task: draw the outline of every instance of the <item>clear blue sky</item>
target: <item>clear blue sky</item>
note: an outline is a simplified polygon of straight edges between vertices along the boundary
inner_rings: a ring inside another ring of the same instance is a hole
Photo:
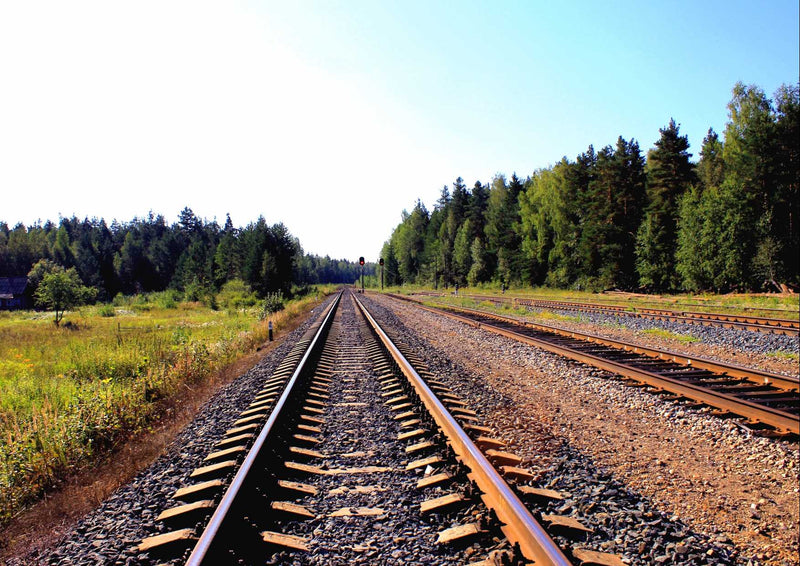
[[[392,1],[290,2],[18,2],[0,0],[0,219],[12,225],[73,215],[128,220],[152,210],[174,221],[181,208],[189,205],[199,216],[223,222],[228,211],[237,226],[263,215],[269,223],[283,221],[309,252],[353,259],[362,254],[373,260],[401,216],[419,197],[431,208],[443,186],[461,175],[469,186],[499,174],[523,176],[587,149],[615,143],[616,137],[635,138],[646,153],[672,116],[681,126],[696,157],[708,127],[723,131],[732,86],[738,81],[761,86],[770,97],[780,84],[798,82],[798,1],[549,2]]]

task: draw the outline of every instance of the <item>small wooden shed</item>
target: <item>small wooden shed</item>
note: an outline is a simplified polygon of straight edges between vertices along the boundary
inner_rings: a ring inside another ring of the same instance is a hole
[[[0,310],[16,310],[33,308],[33,299],[27,277],[0,277]]]

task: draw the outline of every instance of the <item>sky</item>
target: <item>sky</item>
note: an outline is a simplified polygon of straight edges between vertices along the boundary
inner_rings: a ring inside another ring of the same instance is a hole
[[[374,0],[320,1],[32,1],[0,0],[0,220],[12,225],[74,216],[128,221],[152,211],[173,222],[187,205],[201,218],[243,226],[263,216],[269,224],[283,222],[307,252],[339,258],[376,260],[392,230],[420,198],[431,210],[442,189],[461,176],[469,186],[515,172],[521,179],[566,157],[573,159],[591,144],[598,148],[615,143],[618,136],[637,140],[645,153],[672,117],[688,137],[696,159],[708,128],[724,131],[731,91],[737,81],[760,86],[770,97],[782,83],[798,83],[798,1],[514,1]]]

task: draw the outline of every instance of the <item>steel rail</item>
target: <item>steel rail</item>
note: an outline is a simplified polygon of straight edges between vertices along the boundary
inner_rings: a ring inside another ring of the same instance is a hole
[[[441,308],[465,312],[494,319],[504,322],[567,337],[600,344],[623,351],[627,351],[662,360],[669,361],[699,369],[704,369],[713,373],[743,379],[761,385],[769,385],[792,392],[800,392],[800,379],[796,376],[789,376],[733,364],[720,362],[701,357],[697,357],[657,348],[629,343],[594,334],[581,332],[535,322],[519,320],[493,313],[462,307],[455,307],[447,305]],[[387,294],[391,297],[412,302],[428,309],[417,300],[399,295]],[[433,312],[440,312],[441,309],[433,309]]]
[[[779,431],[800,435],[800,420],[794,415],[709,389],[603,358],[564,346],[555,345],[550,342],[501,328],[440,309],[431,308],[417,303],[418,307],[427,311],[444,315],[477,328],[481,328],[548,351],[574,359],[617,374],[632,378],[648,385],[675,393],[689,399],[721,409],[773,427]],[[544,328],[558,330],[560,334],[572,337],[578,337],[580,333],[549,327]],[[494,318],[505,318],[478,311],[471,311],[477,314]],[[687,358],[693,367],[700,367],[695,362],[695,358]],[[590,335],[582,335],[597,338],[598,343],[607,339]],[[535,327],[544,327],[544,325],[523,323]],[[505,319],[516,324],[523,324],[513,319]],[[471,309],[456,309],[469,312]]]
[[[662,320],[672,320],[689,324],[697,324],[707,326],[719,326],[738,329],[747,329],[792,335],[797,335],[800,330],[800,321],[743,315],[733,315],[718,313],[707,313],[692,311],[678,311],[645,307],[631,307],[632,311],[618,305],[603,305],[587,303],[562,302],[519,298],[518,302],[535,306],[542,306],[548,308],[557,308],[577,310],[588,310],[596,312]]]
[[[761,385],[772,385],[781,389],[796,392],[800,391],[800,378],[793,376],[788,376],[733,364],[719,362],[701,357],[689,356],[671,351],[628,343],[593,334],[564,329],[548,325],[526,321],[517,321],[513,319],[492,313],[485,313],[477,310],[463,309],[465,311],[507,322],[603,345],[617,349],[645,355],[654,358],[671,361],[679,364],[707,370],[713,373],[739,378]]]
[[[469,475],[482,491],[482,498],[488,507],[493,510],[503,524],[501,528],[512,544],[518,543],[521,551],[526,558],[535,561],[537,565],[567,565],[571,563],[491,464],[400,351],[396,347],[359,299],[354,296],[359,307],[369,323],[403,373],[411,383],[422,401],[438,425],[446,435],[450,444],[457,456],[471,471]]]
[[[688,311],[676,311],[664,309],[634,307],[630,310],[626,307],[611,305],[603,305],[588,303],[576,303],[517,298],[518,303],[536,307],[595,312],[603,314],[612,314],[659,320],[669,320],[689,324],[695,324],[705,326],[719,326],[727,328],[752,330],[790,335],[797,335],[800,330],[800,322],[787,319],[779,319],[741,315],[730,315],[718,313],[707,313]],[[489,300],[498,300],[488,297],[484,297]]]
[[[628,316],[660,320],[671,320],[688,324],[695,324],[703,326],[718,326],[735,329],[743,329],[790,335],[800,335],[800,320],[773,318],[755,316],[693,311],[679,311],[649,307],[630,307],[610,304],[588,303],[517,297],[482,295],[462,295],[471,298],[499,302],[514,302],[534,307],[566,310],[596,312],[603,314]],[[434,296],[443,296],[437,293],[420,292],[419,294]]]
[[[201,566],[211,546],[243,484],[291,393],[303,370],[309,358],[314,351],[332,320],[341,298],[341,291],[331,304],[325,317],[288,382],[265,424],[225,493],[203,532],[201,536],[196,543],[187,561],[185,566]]]
[[[501,298],[502,300],[519,299],[532,300],[546,302],[568,304],[583,304],[594,305],[623,310],[630,307],[606,303],[582,303],[578,301],[570,301],[564,300],[560,301],[552,299],[538,299],[534,297],[530,297],[509,295],[501,297],[494,295],[484,295],[486,296],[465,294],[464,296],[495,298]],[[694,307],[735,310],[761,312],[774,312],[784,314],[795,314],[794,311],[783,309],[768,307],[736,306],[728,305],[706,305],[695,303],[683,303],[688,307]],[[437,291],[416,291],[415,294],[434,296],[444,296],[445,293]],[[796,319],[769,319],[772,320],[782,320],[793,321]],[[670,309],[657,309],[664,310],[670,313]]]

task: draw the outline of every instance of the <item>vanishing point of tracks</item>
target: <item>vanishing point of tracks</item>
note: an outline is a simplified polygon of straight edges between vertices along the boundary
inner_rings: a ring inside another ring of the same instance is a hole
[[[793,436],[800,434],[800,398],[798,394],[798,376],[791,377],[632,344],[603,337],[515,319],[481,311],[456,307],[432,308],[419,305],[418,301],[402,296],[392,297],[413,302],[420,308],[456,319],[469,324],[597,367],[683,399],[715,408],[720,417],[743,417],[747,426],[768,435]]]
[[[338,296],[271,376],[251,404],[183,487],[173,494],[174,505],[161,514],[162,533],[142,540],[137,550],[142,561],[200,564],[341,564],[364,563],[399,564],[566,564],[575,563],[621,565],[619,556],[587,550],[577,543],[588,529],[573,517],[543,514],[545,502],[560,499],[560,494],[531,485],[536,479],[478,420],[475,412],[430,373],[422,360],[394,344],[357,298],[348,292]]]

